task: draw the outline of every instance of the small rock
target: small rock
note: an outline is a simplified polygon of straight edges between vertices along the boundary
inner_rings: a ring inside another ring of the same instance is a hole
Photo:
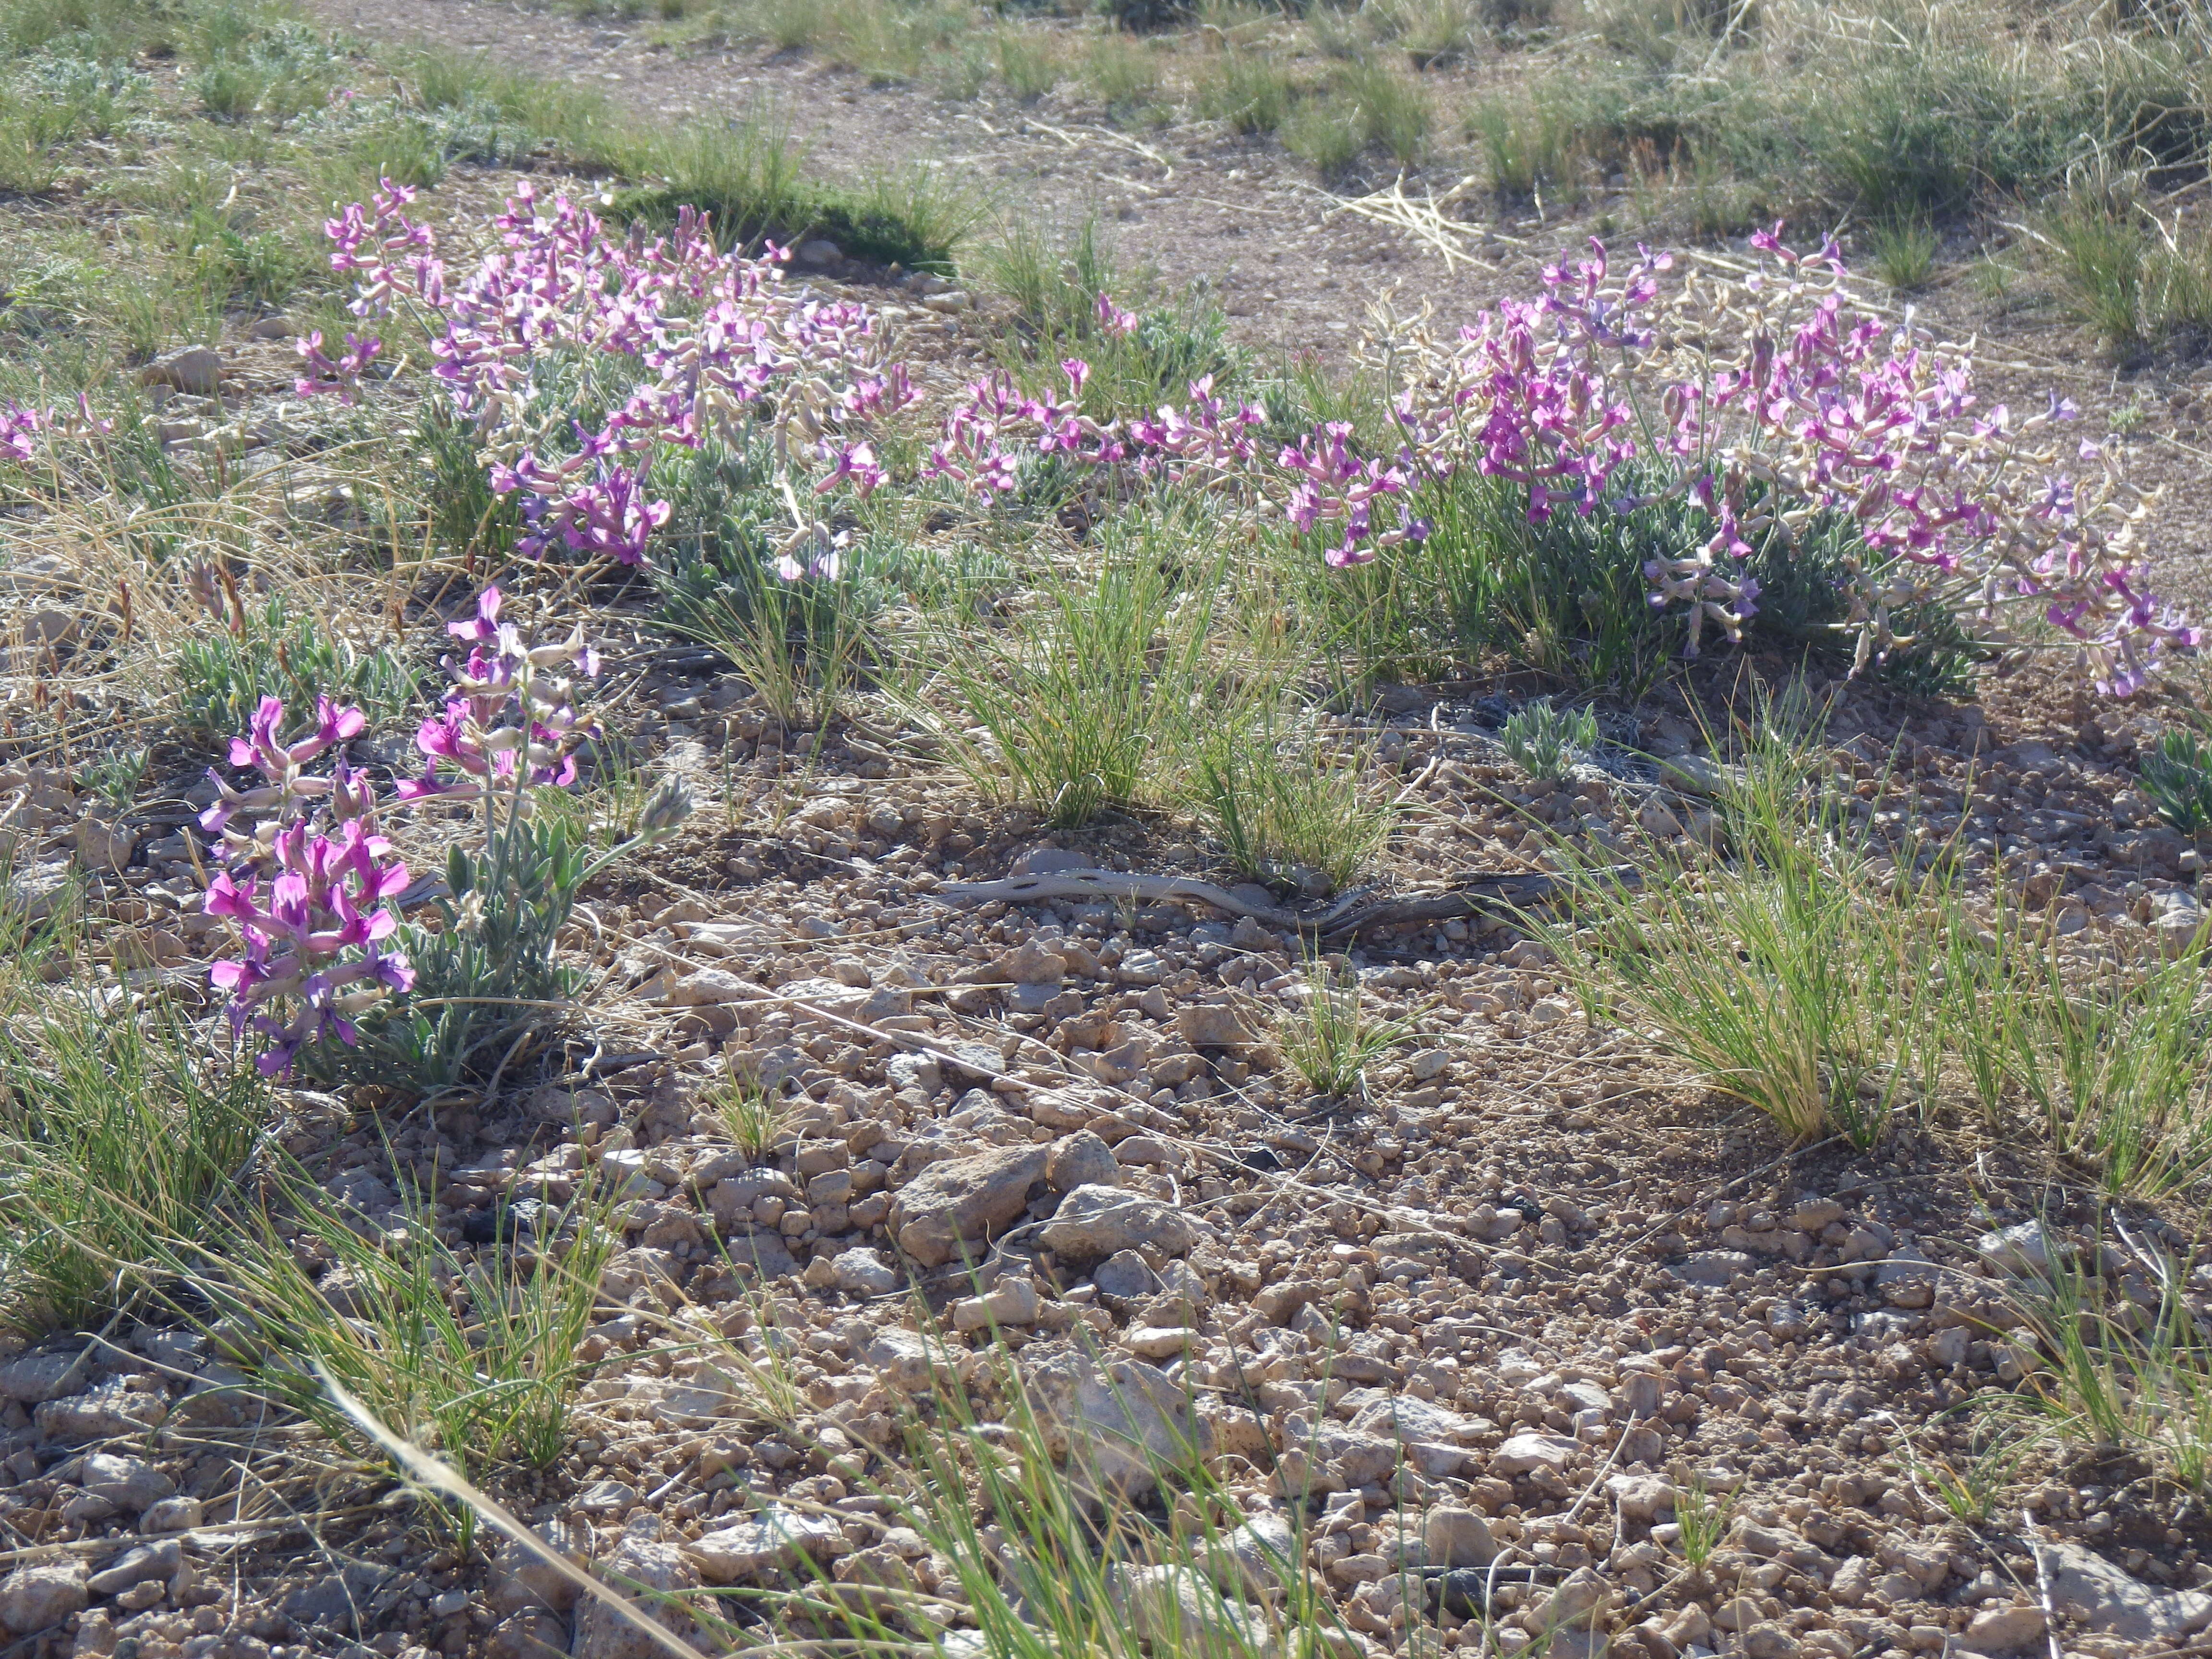
[[[1055,1191],[1064,1194],[1081,1186],[1120,1187],[1123,1171],[1116,1155],[1101,1137],[1090,1130],[1082,1130],[1053,1142],[1048,1151],[1046,1174],[1047,1183]]]
[[[1555,1434],[1534,1432],[1514,1435],[1503,1443],[1491,1459],[1493,1472],[1507,1478],[1540,1469],[1560,1474],[1571,1466],[1581,1449],[1577,1441]]]
[[[142,1459],[95,1452],[86,1456],[78,1484],[87,1492],[104,1498],[118,1508],[136,1514],[174,1493],[175,1483],[164,1473]]]
[[[1109,1571],[1106,1590],[1109,1601],[1122,1617],[1130,1633],[1158,1654],[1259,1654],[1267,1650],[1266,1625],[1249,1609],[1222,1596],[1195,1567],[1177,1565],[1131,1566],[1117,1564]]]
[[[1711,1288],[1726,1287],[1740,1277],[1752,1273],[1757,1267],[1755,1259],[1747,1252],[1725,1250],[1696,1252],[1668,1270],[1686,1282]]]
[[[1170,1255],[1180,1255],[1194,1247],[1200,1236],[1198,1226],[1181,1211],[1164,1202],[1113,1188],[1086,1184],[1070,1191],[1038,1236],[1043,1246],[1067,1261],[1094,1261],[1146,1244]]]
[[[70,1392],[81,1385],[89,1362],[88,1351],[74,1352],[35,1352],[20,1356],[0,1365],[0,1398],[34,1406]]]
[[[2063,1540],[2038,1540],[2035,1546],[2051,1580],[2053,1603],[2062,1614],[2070,1613],[2095,1631],[2138,1643],[2193,1632],[2212,1623],[2212,1595],[2197,1591],[2166,1592],[2147,1584],[2083,1547]]]
[[[142,1582],[173,1577],[183,1563],[182,1546],[172,1538],[141,1545],[131,1548],[103,1571],[91,1576],[85,1585],[94,1595],[108,1596]]]
[[[2039,1606],[2016,1603],[1996,1607],[1986,1607],[1974,1614],[1964,1636],[1966,1646],[1992,1659],[2001,1659],[2041,1641],[2046,1631],[2046,1618]]]
[[[148,1507],[139,1519],[141,1533],[152,1534],[186,1531],[201,1526],[204,1519],[203,1500],[191,1496],[180,1495],[162,1499]]]
[[[1133,1249],[1123,1249],[1111,1255],[1093,1271],[1092,1280],[1102,1295],[1130,1299],[1149,1295],[1161,1288],[1161,1282],[1141,1255]]]
[[[1185,1352],[1199,1340],[1198,1334],[1186,1327],[1140,1326],[1129,1330],[1121,1345],[1131,1352],[1146,1360],[1161,1360]]]
[[[1258,1040],[1237,1008],[1225,1003],[1185,1004],[1176,1010],[1175,1018],[1178,1033],[1193,1047],[1237,1049],[1251,1046]]]
[[[819,1559],[836,1553],[842,1540],[842,1532],[831,1519],[772,1507],[758,1519],[709,1532],[683,1547],[702,1577],[713,1584],[727,1584],[757,1578],[776,1569],[797,1565],[801,1551]]]
[[[680,1637],[688,1637],[693,1630],[691,1620],[672,1603],[655,1600],[653,1593],[667,1595],[697,1587],[701,1575],[680,1547],[658,1539],[649,1531],[632,1530],[600,1564],[599,1577],[623,1592],[647,1613]],[[578,1614],[570,1650],[573,1659],[665,1659],[667,1649],[597,1597],[584,1601]],[[647,1516],[652,1528],[657,1530],[658,1522]]]
[[[1452,1062],[1449,1051],[1440,1048],[1426,1048],[1411,1054],[1406,1060],[1406,1068],[1408,1078],[1417,1083],[1429,1082],[1443,1073]]]
[[[1012,1278],[1002,1281],[984,1295],[962,1299],[952,1304],[951,1313],[955,1330],[965,1332],[997,1327],[1035,1325],[1040,1315],[1042,1302],[1035,1283],[1025,1278]]]
[[[0,1581],[0,1624],[19,1637],[52,1628],[88,1607],[88,1588],[85,1565],[80,1560],[34,1564],[17,1569]]]
[[[837,1254],[830,1262],[832,1287],[855,1296],[877,1297],[890,1295],[897,1290],[901,1280],[896,1271],[879,1251],[860,1246]]]
[[[1430,1510],[1424,1520],[1423,1536],[1429,1565],[1456,1568],[1488,1566],[1498,1552],[1486,1519],[1476,1510],[1452,1505],[1440,1505]]]
[[[138,377],[141,386],[165,384],[186,395],[211,398],[219,395],[223,367],[222,356],[214,349],[205,346],[194,346],[166,355],[141,370]]]
[[[942,1265],[964,1246],[981,1243],[1021,1216],[1027,1208],[1029,1188],[1044,1177],[1048,1158],[1044,1147],[1024,1145],[933,1164],[899,1192],[889,1212],[888,1224],[901,1249],[926,1267]],[[1113,1189],[1083,1188],[1079,1192]]]

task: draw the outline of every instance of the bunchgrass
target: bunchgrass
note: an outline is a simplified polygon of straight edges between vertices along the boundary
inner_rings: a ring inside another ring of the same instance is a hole
[[[2038,1363],[2024,1399],[2042,1411],[2057,1437],[2104,1454],[2138,1456],[2160,1477],[2200,1495],[2212,1486],[2212,1346],[2190,1311],[2185,1264],[2174,1261],[2154,1239],[2145,1240],[2116,1224],[2112,1240],[2092,1239],[2086,1261],[2068,1248],[2054,1249],[2041,1272],[2011,1281],[2007,1299],[2025,1326],[2026,1343]],[[2120,1272],[2110,1279],[2100,1273],[2093,1259],[2100,1249],[2118,1253]]]
[[[37,985],[40,969],[69,965],[58,938],[0,915],[14,971],[0,1027],[0,1207],[8,1218],[0,1256],[0,1323],[32,1333],[87,1322],[137,1302],[167,1281],[177,1246],[207,1237],[216,1208],[240,1175],[267,1122],[267,1090],[250,1065],[195,1032],[182,1010],[156,994],[118,1018],[131,993],[86,965],[60,985]]]
[[[473,1478],[511,1462],[543,1469],[569,1449],[569,1409],[590,1365],[581,1356],[606,1264],[620,1237],[587,1181],[566,1204],[534,1202],[495,1212],[492,1247],[462,1254],[443,1241],[426,1206],[415,1202],[395,1224],[367,1230],[299,1170],[274,1177],[269,1200],[195,1276],[195,1291],[256,1355],[251,1372],[262,1388],[342,1440],[354,1431],[322,1385],[332,1377],[405,1438],[450,1458]],[[465,1509],[447,1509],[441,1517],[465,1540],[475,1521]],[[304,1254],[327,1264],[319,1279],[301,1263]]]
[[[1978,1398],[1972,1406],[1942,1414],[1930,1428],[1941,1430],[1952,1418],[1962,1418],[1964,1445],[1954,1452],[1922,1449],[1908,1437],[1899,1446],[1917,1487],[1929,1493],[1958,1522],[1974,1528],[1988,1524],[1996,1516],[2018,1483],[2025,1466],[2048,1437],[2032,1402],[2001,1395]]]
[[[1368,1072],[1382,1057],[1412,1037],[1414,1029],[1409,1022],[1375,1018],[1365,1007],[1357,975],[1316,957],[1307,964],[1305,994],[1298,1009],[1285,1013],[1274,1030],[1285,1061],[1315,1094],[1334,1100],[1352,1097],[1364,1092]]]
[[[1995,927],[1972,945],[1955,937],[1946,956],[1946,980],[1960,1011],[1946,1025],[1950,1043],[1985,1114],[1996,1120],[2025,1115],[2052,1149],[2113,1191],[2149,1196],[2189,1186],[2212,1164],[2212,1063],[2205,1051],[2212,1016],[2205,1009],[2204,934],[2179,941],[2172,960],[2104,952],[2069,952],[2063,936],[2033,917],[2000,908]]]
[[[1003,632],[947,639],[937,653],[937,684],[957,714],[947,719],[933,699],[914,702],[915,715],[936,728],[948,757],[981,794],[1034,811],[1056,827],[1084,824],[1107,808],[1159,800],[1171,787],[1171,766],[1194,719],[1194,701],[1206,682],[1204,615],[1188,611],[1170,626],[1169,588],[1155,564],[1127,556],[1112,562],[1087,589],[1062,585]]]
[[[1898,1105],[1929,1093],[1947,1004],[1932,971],[1939,945],[1935,921],[1958,904],[1956,863],[1934,848],[1923,872],[1906,852],[1887,869],[1833,787],[1819,781],[1811,753],[1784,734],[1761,732],[1747,748],[1741,781],[1727,786],[1715,804],[1722,853],[1662,849],[1637,889],[1602,872],[1577,881],[1569,921],[1550,924],[1547,935],[1593,1019],[1625,1017],[1723,1093],[1759,1108],[1792,1143],[1838,1133],[1861,1146],[1878,1139]]]
[[[1254,878],[1296,881],[1317,876],[1331,890],[1348,885],[1380,853],[1394,823],[1391,808],[1362,787],[1359,754],[1326,751],[1305,722],[1282,725],[1265,716],[1249,724],[1231,723],[1203,744],[1196,758],[1189,787],[1193,805],[1236,869]]]
[[[1297,84],[1289,71],[1261,53],[1232,49],[1224,52],[1200,77],[1194,93],[1195,107],[1204,118],[1222,121],[1237,132],[1263,135],[1275,133],[1283,125],[1297,97]]]
[[[1692,1571],[1702,1572],[1710,1563],[1728,1531],[1734,1507],[1735,1493],[1725,1490],[1717,1497],[1702,1477],[1692,1479],[1676,1492],[1675,1506],[1678,1550]]]
[[[1923,221],[1909,217],[1882,222],[1873,228],[1868,237],[1873,271],[1888,288],[1902,292],[1916,291],[1927,284],[1936,262],[1941,243],[1934,228]]]
[[[749,1157],[757,1159],[765,1155],[775,1143],[787,1112],[779,1094],[758,1083],[732,1075],[718,1085],[711,1098],[732,1142]]]

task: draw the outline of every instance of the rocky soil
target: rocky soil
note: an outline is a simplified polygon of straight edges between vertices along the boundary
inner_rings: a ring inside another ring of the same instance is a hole
[[[1431,1597],[1449,1643],[1488,1591],[1502,1651],[1637,1654],[1867,1655],[2188,1652],[2211,1620],[2203,1512],[2119,1466],[2032,1463],[1984,1525],[1954,1521],[1928,1472],[1965,1459],[1965,1401],[2019,1380],[2008,1285],[2039,1218],[2080,1230],[2092,1209],[2063,1170],[1962,1124],[1905,1128],[1870,1157],[1831,1143],[1792,1152],[1616,1030],[1590,1029],[1536,943],[1478,918],[1354,940],[1340,959],[1409,1036],[1350,1101],[1310,1098],[1280,1050],[1308,989],[1295,937],[1203,905],[963,901],[965,882],[1076,867],[1211,874],[1172,830],[1133,823],[1074,838],[963,806],[941,777],[854,732],[811,757],[805,775],[728,683],[660,674],[636,685],[670,758],[785,804],[780,823],[707,822],[594,897],[576,941],[607,969],[610,990],[544,1081],[380,1121],[295,1092],[281,1138],[368,1226],[397,1225],[406,1187],[434,1195],[443,1237],[489,1242],[501,1206],[563,1200],[587,1175],[619,1196],[625,1246],[609,1268],[574,1446],[543,1479],[504,1494],[564,1551],[629,1577],[720,1586],[774,1580],[804,1547],[838,1580],[889,1571],[959,1611],[950,1567],[891,1517],[904,1425],[954,1383],[997,1416],[1016,1385],[1133,1501],[1168,1502],[1144,1453],[1192,1444],[1257,1528],[1301,1513],[1309,1570],[1375,1653],[1402,1646],[1409,1594]],[[331,1652],[630,1655],[639,1640],[523,1560],[433,1550],[396,1500],[254,1401],[236,1362],[178,1329],[118,1327],[0,1364],[8,1551],[0,1619],[31,1650],[154,1658]],[[2194,906],[2195,851],[2143,821],[2122,781],[2143,717],[2074,726],[2057,693],[2002,686],[1984,707],[1897,714],[1852,691],[1838,738],[1905,749],[1923,812],[1955,815],[2086,939],[2168,927]],[[1539,798],[1495,751],[1496,703],[1430,699],[1385,720],[1378,751],[1425,817],[1394,879],[1518,866],[1540,848],[1524,813],[1601,841],[1696,832],[1702,810],[1684,711],[1654,710],[1638,737],[1676,763],[1663,781],[1601,777]],[[73,841],[145,972],[198,977],[199,890],[179,848],[87,816],[59,774],[1,778],[48,846]],[[717,1091],[731,1075],[789,1095],[772,1147],[756,1158],[732,1144]],[[1683,1556],[1683,1506],[1724,1506],[1726,1540],[1699,1570]],[[771,1421],[750,1371],[784,1353],[796,1408]],[[2196,1240],[2160,1216],[2131,1215],[2136,1239],[2190,1262]],[[1222,1591],[1266,1605],[1274,1587],[1238,1580]]]
[[[968,885],[1071,869],[1228,880],[1176,825],[1135,818],[1067,836],[975,805],[908,733],[855,724],[821,745],[780,732],[695,655],[608,638],[631,730],[711,803],[684,834],[594,891],[568,945],[603,975],[573,1037],[484,1095],[402,1113],[289,1090],[276,1138],[364,1228],[400,1225],[411,1190],[458,1249],[499,1252],[498,1218],[592,1189],[617,1198],[623,1245],[607,1272],[573,1445],[544,1475],[492,1484],[558,1550],[610,1577],[671,1589],[787,1582],[803,1550],[836,1583],[908,1587],[941,1608],[947,1654],[978,1652],[951,1565],[898,1519],[907,1424],[941,1420],[953,1393],[1003,1424],[1019,1394],[1124,1501],[1171,1509],[1156,1462],[1193,1450],[1249,1520],[1217,1584],[1127,1577],[1129,1603],[1266,1623],[1295,1516],[1310,1574],[1364,1656],[1407,1650],[1409,1622],[1489,1650],[1627,1658],[2203,1654],[2212,1617],[2205,1509],[2130,1464],[2039,1452],[1972,1525],[1942,1502],[1941,1471],[1970,1467],[1968,1401],[2022,1382],[2014,1284],[2037,1250],[2089,1241],[2099,1212],[2081,1181],[2024,1140],[1943,1117],[1902,1127],[1870,1155],[1831,1141],[1796,1150],[1616,1029],[1589,1026],[1540,944],[1484,915],[1331,941],[1376,1015],[1409,1029],[1352,1098],[1311,1097],[1283,1053],[1311,992],[1297,937],[1245,914],[1271,896],[1231,890],[1229,906],[1100,896],[1018,906]],[[23,1656],[278,1659],[322,1653],[632,1658],[642,1640],[509,1545],[465,1551],[426,1534],[408,1497],[255,1397],[238,1354],[180,1328],[116,1324],[0,1357],[0,1620]],[[2160,827],[2131,781],[2155,708],[2093,708],[2040,671],[1993,685],[1979,705],[1910,705],[1850,688],[1830,735],[1872,826],[1957,830],[1984,878],[2008,882],[2081,945],[2187,937],[2201,925],[2198,849]],[[1619,762],[1548,790],[1516,772],[1495,742],[1515,687],[1401,688],[1358,721],[1409,813],[1380,884],[1396,892],[1541,864],[1549,834],[1623,852],[1706,832],[1713,768],[1686,701],[1657,701],[1610,732]],[[118,817],[62,768],[0,769],[0,805],[30,902],[87,881],[100,942],[130,974],[201,985],[215,921],[183,834],[200,773],[176,752],[173,811]],[[1125,220],[1124,243],[1176,277],[1216,271],[1248,337],[1326,344],[1351,301],[1314,249],[1352,261],[1360,290],[1412,251],[1337,220],[1310,244],[1273,240],[1284,162],[1223,148]],[[592,63],[610,53],[647,102],[702,110],[732,75],[809,72],[726,58],[664,63],[604,34],[462,0],[332,0],[333,19]],[[282,343],[243,341],[170,377],[180,444],[252,441],[257,395],[277,397]],[[917,150],[953,137],[1040,180],[1056,141],[921,108],[922,94],[847,88],[817,102],[832,156],[888,107]],[[991,316],[893,295],[934,374],[964,370]],[[2181,1212],[2123,1212],[2131,1238],[2205,1284],[2201,1232]],[[784,1102],[765,1151],[737,1146],[725,1109],[733,1079]],[[11,591],[33,644],[64,647],[73,618],[31,571]],[[1210,212],[1255,273],[1236,284],[1194,225]],[[2087,1251],[2124,1285],[2147,1260]],[[1719,1517],[1718,1549],[1692,1564],[1700,1518]],[[763,1368],[793,1390],[771,1410]]]

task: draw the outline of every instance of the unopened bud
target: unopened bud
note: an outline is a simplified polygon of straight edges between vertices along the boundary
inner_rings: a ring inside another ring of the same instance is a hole
[[[654,788],[641,807],[639,821],[641,834],[657,837],[670,833],[690,816],[696,805],[689,786],[678,777],[665,777]]]

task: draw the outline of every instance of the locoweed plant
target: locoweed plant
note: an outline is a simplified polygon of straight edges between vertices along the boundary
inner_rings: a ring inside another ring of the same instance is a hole
[[[2166,731],[2140,763],[2142,787],[2165,823],[2184,835],[2197,835],[2212,825],[2212,750],[2197,732],[2178,727]]]
[[[386,647],[363,650],[312,616],[295,612],[281,596],[272,597],[258,613],[246,610],[230,585],[205,567],[194,576],[194,590],[216,625],[183,641],[172,668],[187,728],[206,738],[245,728],[264,698],[274,698],[307,707],[320,695],[359,707],[373,723],[397,718],[415,703],[419,691],[415,672],[402,657]]]
[[[1499,734],[1502,744],[1512,760],[1534,778],[1555,782],[1565,778],[1571,767],[1593,752],[1600,738],[1595,714],[1590,709],[1570,710],[1555,707],[1548,698],[1537,698],[1508,717]]]
[[[668,834],[689,812],[689,795],[665,785],[641,807],[635,836],[597,856],[573,838],[565,817],[532,813],[533,792],[568,787],[578,775],[574,749],[596,731],[578,716],[577,685],[596,676],[599,660],[578,629],[561,644],[527,647],[513,624],[500,622],[501,591],[492,586],[449,632],[471,647],[465,663],[447,662],[454,685],[441,715],[424,720],[416,738],[427,766],[422,777],[401,781],[386,804],[343,752],[368,724],[362,711],[319,697],[314,726],[286,742],[284,704],[264,698],[247,734],[232,741],[231,764],[259,771],[261,784],[241,792],[211,770],[219,797],[200,823],[222,837],[228,866],[210,885],[207,912],[239,923],[245,951],[212,970],[212,981],[229,993],[233,1028],[266,1042],[257,1064],[270,1076],[287,1073],[306,1051],[319,1074],[365,1068],[377,1080],[445,1087],[466,1074],[489,1045],[538,1024],[574,990],[553,952],[581,884],[621,852]],[[438,928],[402,923],[395,902],[410,886],[409,871],[375,827],[380,807],[431,803],[462,808],[474,829],[448,848]],[[324,1040],[361,1048],[365,1018],[372,1040],[355,1062],[340,1060]],[[416,996],[397,1012],[384,1006],[393,993]],[[336,750],[329,774],[307,769]]]
[[[1066,394],[1028,391],[1003,371],[969,383],[942,408],[916,473],[994,502],[1020,495],[1038,465],[1210,499],[1252,521],[1287,521],[1339,569],[1427,539],[1432,526],[1414,510],[1424,489],[1471,471],[1511,490],[1528,525],[1583,522],[1686,501],[1709,520],[1697,540],[1651,550],[1636,603],[1680,618],[1686,656],[1717,633],[1734,642],[1761,606],[1760,561],[1794,561],[1805,538],[1841,518],[1855,538],[1838,574],[1856,670],[1914,647],[1923,617],[1949,617],[1984,646],[2009,642],[2012,616],[2039,617],[2069,638],[2090,679],[2113,696],[2140,689],[2161,649],[2199,636],[2147,588],[2137,529],[2144,499],[2109,452],[2054,441],[2070,403],[2023,417],[1978,404],[1971,349],[1853,308],[1833,245],[1805,255],[1782,243],[1778,227],[1752,237],[1764,267],[1728,283],[1693,278],[1662,301],[1668,257],[1648,253],[1618,277],[1603,253],[1547,269],[1540,296],[1502,301],[1446,343],[1419,322],[1385,322],[1378,356],[1392,429],[1380,444],[1333,420],[1280,441],[1263,438],[1264,410],[1225,402],[1195,334],[1160,343],[1191,368],[1183,401],[1109,408],[1095,393],[1149,325],[1100,289],[1085,303],[1087,355],[1065,358]],[[637,247],[563,197],[544,210],[526,185],[495,223],[507,247],[450,283],[429,229],[405,217],[411,191],[388,184],[330,223],[336,269],[354,273],[364,317],[407,308],[434,338],[446,415],[474,424],[492,489],[520,501],[518,550],[638,563],[672,511],[650,483],[656,455],[764,434],[772,458],[780,568],[817,568],[839,545],[819,504],[866,496],[892,476],[883,423],[922,400],[904,364],[883,355],[881,322],[865,305],[798,299],[783,290],[778,258],[728,256],[688,209],[668,239]],[[342,353],[306,338],[301,392],[355,396],[384,351],[380,336],[349,333]],[[557,363],[586,365],[580,402]]]

